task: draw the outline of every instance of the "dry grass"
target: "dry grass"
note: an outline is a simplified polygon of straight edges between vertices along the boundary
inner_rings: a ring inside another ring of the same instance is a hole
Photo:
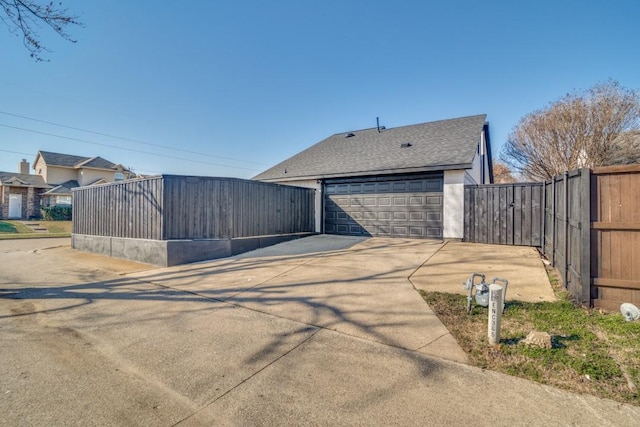
[[[421,293],[426,301],[468,354],[474,365],[573,391],[640,405],[640,399],[636,386],[640,386],[640,322],[628,322],[618,313],[606,313],[598,310],[575,307],[560,289],[556,289],[559,299],[555,302],[528,303],[508,300],[502,319],[501,342],[494,346],[489,344],[487,334],[487,308],[475,307],[470,314],[466,312],[466,297],[443,293]],[[552,340],[552,349],[546,349],[527,345],[521,341],[533,330],[550,333]],[[557,287],[558,279],[551,274],[550,279]]]
[[[0,239],[30,238],[53,237],[67,237],[71,235],[72,229],[72,221],[28,221],[27,223],[38,224],[38,228],[46,228],[47,232],[38,232],[32,227],[25,224],[25,221],[2,220],[0,223]]]

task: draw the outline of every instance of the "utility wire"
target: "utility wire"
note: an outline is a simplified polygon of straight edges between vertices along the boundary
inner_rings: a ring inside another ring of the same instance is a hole
[[[9,153],[18,154],[29,156],[34,156],[34,154],[32,153],[28,153],[13,151],[8,150],[0,149],[1,152],[5,152]]]
[[[164,145],[151,143],[139,140],[90,130],[38,119],[26,116],[0,111],[0,114],[37,122],[64,128],[83,132],[107,137],[136,143],[181,152],[200,155],[215,158],[239,162],[265,166],[266,164],[258,162],[238,159],[210,154],[194,151],[176,148]]]
[[[13,129],[43,135],[64,139],[80,142],[112,148],[127,151],[135,152],[159,157],[163,157],[172,159],[204,164],[213,166],[224,167],[234,169],[240,169],[254,171],[259,171],[259,169],[221,164],[212,163],[208,162],[166,155],[139,150],[115,146],[110,144],[100,143],[83,139],[49,133],[4,124],[0,124],[1,127]]]

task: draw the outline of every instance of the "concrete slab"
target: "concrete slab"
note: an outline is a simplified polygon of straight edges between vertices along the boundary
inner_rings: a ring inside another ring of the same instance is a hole
[[[516,300],[528,302],[554,301],[555,297],[539,254],[535,248],[514,246],[481,244],[450,241],[429,258],[410,278],[414,286],[425,291],[437,291],[467,295],[468,291],[463,290],[462,285],[473,272],[484,273],[489,283],[494,276],[508,279],[507,300]]]
[[[638,409],[587,396],[574,395],[527,381],[453,362],[435,359],[421,354],[352,338],[321,330],[293,350],[279,363],[270,365],[251,379],[181,422],[179,426],[228,425],[395,426],[425,425],[430,426],[524,426],[528,425],[561,426],[598,426],[633,425]]]
[[[420,253],[428,254],[426,243],[388,241],[388,246],[372,238],[336,249],[295,254],[291,247],[285,248],[279,261],[270,262],[275,253],[190,266],[193,270],[159,269],[88,254],[81,254],[64,245],[47,249],[47,243],[33,241],[16,245],[0,242],[0,425],[24,426],[75,425],[450,425],[570,425],[603,426],[632,425],[640,416],[639,407],[571,393],[424,354],[421,349],[407,349],[392,345],[419,342],[419,334],[404,340],[381,323],[407,318],[408,335],[418,331],[410,328],[419,322],[414,298],[410,302],[401,279]],[[305,300],[335,308],[333,315],[322,312],[316,318],[347,332],[311,325],[287,315],[283,307],[296,308]],[[361,307],[370,320],[346,303],[366,294],[369,286],[392,305],[406,303],[408,315],[398,310],[386,316],[375,303]],[[240,306],[234,298],[251,297],[241,282],[259,270],[266,302],[261,306]],[[355,280],[336,298],[321,287],[332,285],[333,269],[344,285],[349,250],[353,252]],[[294,271],[310,266],[309,276],[294,280]],[[159,281],[142,281],[143,276]],[[221,289],[214,287],[220,277]]]
[[[315,236],[248,253],[235,259],[177,267],[156,272],[151,276],[143,273],[132,276],[138,279],[186,291],[317,327],[327,328],[342,333],[466,363],[468,357],[408,281],[408,277],[428,258],[440,248],[441,242],[405,239],[356,239],[339,236]]]

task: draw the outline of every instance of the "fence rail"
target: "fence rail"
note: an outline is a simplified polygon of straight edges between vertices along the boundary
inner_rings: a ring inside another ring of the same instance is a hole
[[[591,275],[592,279],[591,296],[594,306],[617,310],[622,302],[629,302],[640,306],[640,165],[594,168],[592,172],[591,217]]]
[[[622,302],[640,303],[640,165],[575,170],[543,183],[511,184],[465,187],[465,218],[464,239],[471,242],[531,246],[539,247],[552,263],[561,273],[564,285],[576,301],[586,305],[616,310]]]

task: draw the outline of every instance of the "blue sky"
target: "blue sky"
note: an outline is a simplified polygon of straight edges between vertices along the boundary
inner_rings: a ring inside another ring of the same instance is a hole
[[[101,157],[133,168],[136,172],[250,177],[334,133],[374,127],[377,119],[388,128],[449,118],[486,113],[490,124],[493,151],[495,155],[521,117],[576,89],[584,89],[612,77],[628,88],[640,89],[640,3],[635,0],[593,1],[389,1],[375,0],[195,1],[189,2],[65,0],[63,4],[82,19],[86,28],[72,28],[70,32],[79,42],[71,45],[43,27],[42,40],[51,49],[50,62],[34,63],[18,39],[0,25],[0,157],[1,171],[16,171],[21,157],[32,161],[38,150]]]

